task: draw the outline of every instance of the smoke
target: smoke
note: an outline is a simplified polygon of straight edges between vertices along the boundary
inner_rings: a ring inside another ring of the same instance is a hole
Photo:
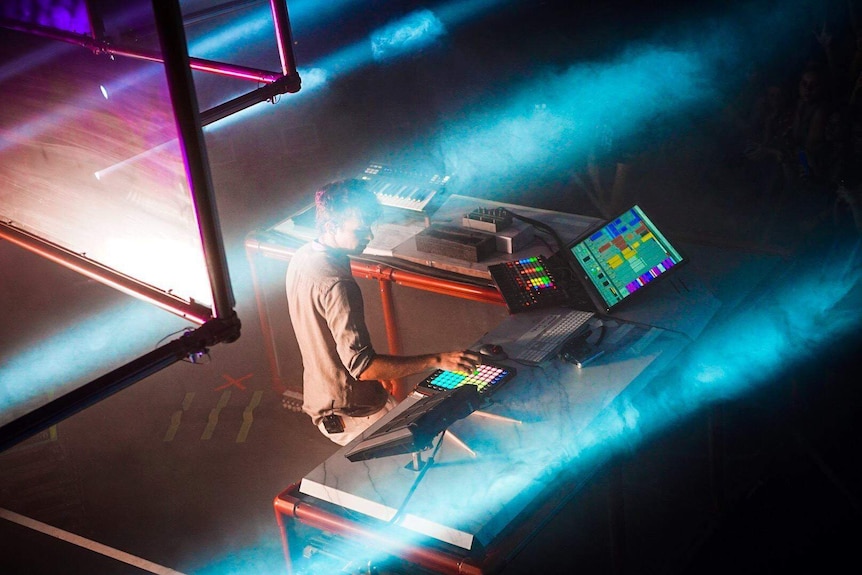
[[[635,139],[662,119],[703,104],[715,96],[714,87],[704,80],[707,64],[701,56],[661,46],[644,46],[627,50],[609,62],[575,64],[563,73],[543,72],[531,82],[500,98],[495,106],[473,112],[464,121],[446,127],[440,137],[439,147],[443,152],[447,172],[457,177],[456,185],[471,189],[481,180],[487,188],[489,182],[504,181],[538,172],[563,171],[601,145],[616,145],[625,140]]]
[[[92,374],[99,369],[107,372],[144,353],[151,351],[166,334],[177,332],[191,325],[180,318],[144,302],[132,301],[125,304],[114,305],[57,331],[52,337],[41,339],[38,345],[31,346],[0,363],[0,412],[5,420],[11,421],[50,399],[58,397],[93,379]]]
[[[419,10],[372,33],[370,38],[373,57],[376,61],[382,61],[410,53],[414,53],[431,44],[446,32],[444,25],[430,10]]]
[[[637,399],[637,408],[644,416],[641,431],[654,431],[689,417],[697,411],[721,401],[736,400],[770,385],[780,388],[845,345],[858,341],[862,321],[857,312],[843,309],[845,303],[859,287],[859,240],[821,245],[786,265],[783,275],[771,281],[766,292],[753,299],[748,306],[724,319],[716,318],[716,325],[689,346],[677,371],[679,376]]]
[[[790,55],[800,52],[800,44],[811,40],[810,2],[803,0],[775,5],[764,2],[741,4],[723,14],[706,14],[686,20],[676,19],[637,42],[617,37],[618,46],[607,40],[600,56],[578,61],[573,54],[572,63],[563,70],[537,61],[535,69],[517,85],[485,95],[480,106],[458,112],[459,119],[442,126],[436,145],[444,159],[446,172],[456,177],[452,184],[474,192],[503,182],[535,179],[535,174],[565,173],[592,153],[599,154],[610,148],[635,152],[659,145],[663,135],[674,129],[682,129],[699,114],[714,115],[737,90],[748,69],[770,65],[782,71],[798,63]],[[822,19],[831,17],[824,8]]]

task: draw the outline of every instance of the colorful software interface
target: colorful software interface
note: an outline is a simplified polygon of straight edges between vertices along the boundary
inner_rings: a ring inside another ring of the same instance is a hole
[[[482,364],[477,367],[477,370],[470,374],[464,372],[437,370],[427,377],[420,385],[439,391],[451,389],[467,384],[475,385],[480,394],[487,395],[496,389],[514,375],[514,370],[490,364]]]
[[[662,275],[682,261],[682,257],[637,205],[627,211],[572,247],[571,251],[601,295],[609,308],[618,303],[648,283]]]

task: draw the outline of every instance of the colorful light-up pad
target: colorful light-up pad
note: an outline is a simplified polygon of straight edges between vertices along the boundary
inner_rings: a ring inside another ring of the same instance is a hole
[[[512,313],[564,304],[567,300],[566,292],[559,286],[547,262],[543,256],[540,255],[489,266],[489,271]]]
[[[515,369],[486,363],[478,366],[475,372],[469,374],[464,372],[436,370],[420,383],[420,387],[437,391],[444,391],[468,384],[476,386],[480,394],[488,396],[516,374]]]

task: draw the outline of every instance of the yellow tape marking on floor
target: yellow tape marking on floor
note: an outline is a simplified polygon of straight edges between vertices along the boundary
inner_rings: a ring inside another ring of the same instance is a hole
[[[236,439],[237,443],[244,443],[253,422],[253,411],[259,404],[264,391],[257,390],[254,393],[249,404],[245,409],[243,413],[243,423]]]
[[[225,390],[222,395],[216,407],[210,412],[207,425],[201,437],[201,440],[209,440],[212,436],[218,421],[220,411],[226,406],[230,398],[231,394],[231,390]]]
[[[187,411],[191,404],[195,394],[194,392],[189,392],[185,394],[181,409],[174,412],[171,417],[171,423],[163,439],[164,442],[169,442],[173,440],[177,432],[181,422],[183,412]]]

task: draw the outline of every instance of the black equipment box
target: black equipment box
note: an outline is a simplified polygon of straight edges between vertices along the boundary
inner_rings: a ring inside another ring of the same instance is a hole
[[[433,224],[415,235],[416,247],[418,251],[440,255],[473,262],[477,262],[493,254],[496,249],[496,240],[494,235],[461,227]]]

